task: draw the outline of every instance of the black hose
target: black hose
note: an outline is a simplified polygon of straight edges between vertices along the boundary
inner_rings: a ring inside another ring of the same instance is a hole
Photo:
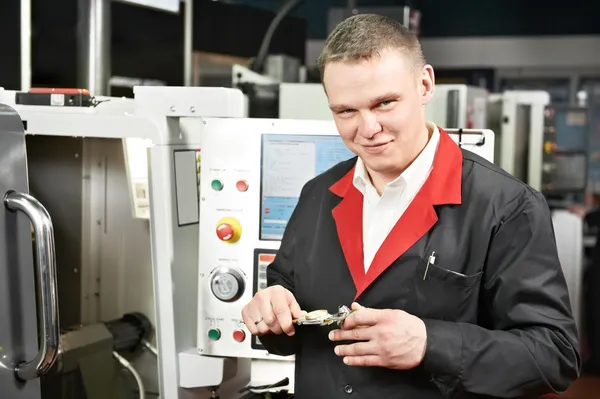
[[[280,8],[269,26],[261,44],[259,51],[251,66],[251,70],[257,73],[262,73],[264,69],[264,64],[268,55],[269,48],[275,31],[281,22],[302,0],[287,0]]]

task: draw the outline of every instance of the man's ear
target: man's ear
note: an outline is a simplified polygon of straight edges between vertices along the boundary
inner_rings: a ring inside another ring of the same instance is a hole
[[[421,92],[422,104],[425,105],[430,102],[434,94],[435,84],[435,76],[433,68],[431,65],[428,64],[423,67],[419,80],[419,85]]]

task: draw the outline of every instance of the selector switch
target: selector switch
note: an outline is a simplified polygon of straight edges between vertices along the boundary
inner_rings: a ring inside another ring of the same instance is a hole
[[[233,302],[239,299],[243,294],[245,290],[245,282],[241,272],[235,269],[227,267],[221,267],[214,271],[210,281],[211,291],[215,297],[224,302]]]
[[[236,219],[229,217],[221,219],[217,224],[216,231],[217,235],[220,240],[227,243],[234,243],[238,241],[241,237],[242,229],[241,224]]]
[[[240,342],[240,343],[244,341],[246,337],[246,333],[242,330],[235,330],[233,333],[233,338],[236,342]]]

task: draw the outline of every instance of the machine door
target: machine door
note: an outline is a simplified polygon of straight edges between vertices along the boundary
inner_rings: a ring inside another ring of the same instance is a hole
[[[2,202],[0,209],[0,398],[23,399],[38,399],[42,397],[39,377],[47,373],[56,360],[59,341],[58,308],[53,228],[50,217],[43,206],[28,194],[28,185],[25,140],[23,124],[16,112],[8,106],[0,104],[0,198]]]

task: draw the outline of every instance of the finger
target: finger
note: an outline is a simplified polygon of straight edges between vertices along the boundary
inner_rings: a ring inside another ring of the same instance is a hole
[[[379,352],[377,344],[372,341],[367,342],[360,342],[347,345],[339,345],[335,347],[334,351],[336,355],[341,356],[360,356],[377,355]]]
[[[350,330],[340,329],[334,330],[329,333],[329,339],[332,341],[368,341],[373,339],[374,335],[372,330],[369,326],[364,328],[355,328]]]
[[[366,309],[366,308],[359,304],[360,303],[354,302],[353,302],[351,306],[351,310],[355,310]]]
[[[276,334],[281,334],[282,332],[281,328],[279,327],[279,323],[274,313],[270,298],[265,298],[260,304],[260,315],[262,318],[262,322],[258,323],[258,327],[263,335],[271,331]]]
[[[376,325],[379,321],[381,313],[378,309],[363,308],[358,311],[352,313],[347,317],[345,319],[341,326],[342,329],[346,330],[353,329],[357,327],[366,326],[371,326]]]
[[[347,365],[351,366],[368,367],[385,367],[383,360],[379,356],[375,355],[367,355],[365,356],[352,356],[344,357],[343,362]]]
[[[255,325],[255,321],[249,314],[249,310],[245,307],[242,312],[242,319],[247,328],[252,335],[257,335],[259,334],[259,330],[257,326]]]
[[[271,300],[272,308],[280,328],[284,332],[288,335],[293,335],[295,331],[294,327],[292,323],[292,315],[290,307],[290,299],[283,295],[274,295]]]
[[[288,293],[288,294],[290,298],[289,305],[291,312],[291,316],[294,318],[299,318],[306,314],[308,312],[303,311],[298,303],[294,297],[291,293]]]

